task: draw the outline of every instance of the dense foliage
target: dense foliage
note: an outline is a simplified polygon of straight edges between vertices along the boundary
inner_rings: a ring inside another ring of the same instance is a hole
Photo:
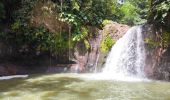
[[[137,0],[125,0],[122,3],[118,2],[120,0],[2,0],[0,3],[0,18],[3,22],[0,26],[6,26],[2,28],[9,31],[4,31],[4,30],[0,32],[0,38],[3,42],[16,48],[17,52],[31,53],[35,54],[43,52],[49,52],[53,55],[58,56],[62,56],[69,50],[73,48],[76,43],[80,41],[84,41],[86,48],[90,48],[88,39],[93,37],[97,34],[92,32],[88,29],[89,25],[91,27],[103,28],[101,27],[108,23],[103,21],[109,20],[116,21],[120,23],[124,23],[130,25],[142,24],[142,23],[146,22],[148,12],[150,4],[150,1],[146,0],[146,1],[141,0],[135,1]],[[36,20],[36,19],[33,13],[37,5],[38,7],[41,1],[43,7],[39,8],[43,11],[41,12],[39,9],[39,17],[44,16],[41,18],[47,18],[50,16],[54,17],[53,21],[58,22],[60,27],[63,22],[65,26],[55,30],[56,31],[51,31],[51,26],[47,27],[49,23],[39,23],[38,25],[32,24],[32,20]],[[105,41],[102,42],[102,48],[104,51],[108,51],[110,47],[115,43],[108,36]],[[167,6],[168,8],[169,3],[165,2],[156,8],[158,13],[160,13],[160,6],[166,4],[163,10],[167,11]],[[162,17],[166,17],[167,13],[161,13]],[[157,16],[155,20],[162,19]],[[64,32],[64,28],[68,30]],[[49,6],[44,5],[49,3]]]
[[[170,12],[170,0],[153,0],[151,3],[151,9],[150,16],[148,17],[150,17],[152,22],[157,23],[164,25],[165,25],[167,20],[166,20],[168,16],[168,15]]]
[[[160,44],[157,46],[160,46],[165,49],[169,47],[170,43],[170,0],[153,0],[151,1],[150,2],[150,6],[151,4],[150,9],[149,15],[148,18],[149,16],[148,22],[153,23],[156,28],[154,29],[160,34],[157,34],[157,39],[158,37],[160,41],[156,44]]]

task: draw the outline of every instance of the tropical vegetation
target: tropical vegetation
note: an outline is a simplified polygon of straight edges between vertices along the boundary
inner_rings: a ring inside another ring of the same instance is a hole
[[[22,53],[30,55],[37,55],[45,53],[55,57],[59,57],[64,55],[64,54],[75,46],[77,42],[83,41],[88,49],[90,48],[88,38],[95,37],[97,33],[94,33],[90,31],[89,27],[95,27],[99,29],[102,29],[104,21],[109,20],[115,21],[121,23],[131,25],[129,26],[136,25],[146,23],[146,21],[159,25],[160,22],[162,26],[170,27],[165,23],[168,22],[170,7],[170,0],[144,0],[146,1],[141,0],[135,1],[137,0],[124,0],[121,2],[119,2],[123,0],[0,0],[0,41],[7,45],[11,46],[16,52],[14,53],[18,54]],[[105,42],[101,43],[103,51],[108,51],[110,47],[114,44],[110,37],[107,37]],[[52,26],[52,22],[55,22],[56,26],[62,26],[57,29],[53,26]],[[164,32],[167,33],[165,37],[170,36],[168,31]],[[169,38],[162,38],[167,41],[165,42],[169,41]],[[43,20],[39,23],[35,21],[40,21],[40,18]],[[46,23],[50,21],[51,23]]]

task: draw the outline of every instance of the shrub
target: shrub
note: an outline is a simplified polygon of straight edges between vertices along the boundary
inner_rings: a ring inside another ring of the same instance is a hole
[[[113,37],[107,36],[106,37],[106,38],[102,40],[100,47],[101,52],[105,53],[109,52],[109,51],[111,48],[115,43],[115,41],[111,38]]]

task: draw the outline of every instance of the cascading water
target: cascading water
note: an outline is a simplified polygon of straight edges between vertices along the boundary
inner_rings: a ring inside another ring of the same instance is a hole
[[[145,76],[144,72],[145,60],[145,50],[143,38],[142,33],[142,27],[140,26],[135,26],[128,30],[128,31],[123,37],[118,40],[112,48],[110,52],[106,61],[106,63],[102,73],[102,76],[104,76],[108,78],[119,79],[123,80],[129,78],[144,78]]]

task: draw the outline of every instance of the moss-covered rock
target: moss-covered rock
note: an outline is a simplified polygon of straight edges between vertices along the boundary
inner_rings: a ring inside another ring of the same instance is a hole
[[[101,52],[105,53],[109,52],[112,46],[117,40],[123,36],[130,27],[126,25],[121,24],[108,20],[106,20],[102,23],[104,23],[104,26],[102,32],[102,38],[103,36],[102,41],[100,47]]]

